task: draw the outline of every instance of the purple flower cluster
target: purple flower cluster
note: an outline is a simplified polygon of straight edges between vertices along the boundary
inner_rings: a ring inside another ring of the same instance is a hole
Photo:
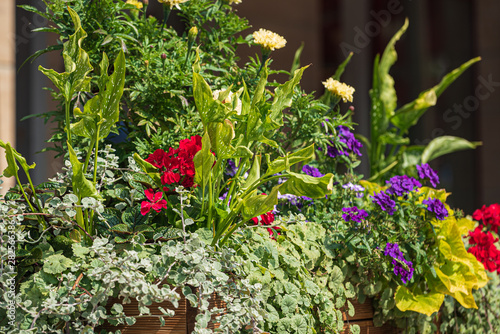
[[[365,188],[360,185],[356,185],[351,182],[348,183],[341,186],[345,189],[349,189],[356,192],[356,197],[360,198],[363,197],[363,193],[365,190]]]
[[[393,271],[395,275],[400,276],[403,283],[405,284],[410,281],[413,275],[414,270],[412,262],[405,259],[403,254],[399,248],[398,244],[387,243],[384,251],[384,255],[389,256],[393,258],[392,263],[394,267]]]
[[[437,219],[439,220],[443,220],[448,216],[448,212],[445,207],[443,203],[438,199],[426,199],[428,200],[423,200],[422,203],[427,205],[427,209],[430,211],[435,213]]]
[[[238,170],[238,169],[234,161],[232,160],[227,160],[227,165],[225,173],[227,175],[230,177],[234,177],[236,174]]]
[[[377,194],[375,192],[374,196],[370,196],[373,200],[372,202],[379,205],[383,211],[386,211],[389,215],[393,215],[395,211],[395,207],[396,205],[395,201],[390,198],[384,191],[382,191]]]
[[[359,150],[362,146],[362,145],[349,130],[346,126],[338,126],[339,134],[339,142],[344,143],[346,148],[345,150],[337,149],[332,141],[332,145],[327,145],[327,155],[332,158],[342,155],[348,156],[350,152],[351,153],[361,156],[362,155]]]
[[[345,213],[343,215],[342,213],[342,218],[347,222],[352,221],[357,223],[361,223],[361,221],[367,217],[368,217],[368,213],[364,210],[362,209],[358,209],[355,205],[354,207],[350,207],[344,208],[341,210]]]
[[[324,176],[318,169],[312,166],[306,165],[305,164],[302,168],[302,171],[306,174],[310,176],[316,177],[320,177]]]
[[[407,193],[412,191],[416,188],[422,187],[421,186],[420,182],[413,178],[405,175],[400,176],[394,176],[388,181],[385,182],[391,186],[386,190],[386,193],[391,195],[394,194],[397,196],[402,196]]]
[[[433,187],[436,187],[439,182],[439,178],[436,172],[426,163],[421,165],[416,165],[416,166],[418,173],[420,179],[429,179],[430,182]]]

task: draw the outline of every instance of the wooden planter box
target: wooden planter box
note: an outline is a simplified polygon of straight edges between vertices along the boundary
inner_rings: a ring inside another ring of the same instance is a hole
[[[197,309],[190,306],[190,303],[181,295],[179,306],[175,311],[175,317],[164,317],[165,322],[165,326],[162,327],[157,317],[145,317],[137,318],[136,323],[132,326],[123,325],[114,327],[109,325],[101,326],[96,329],[96,333],[103,329],[111,331],[121,330],[122,334],[191,334],[194,329],[195,318],[198,313]],[[360,326],[360,334],[398,334],[397,329],[387,325],[380,327],[375,327],[373,321],[373,310],[371,300],[367,299],[364,304],[357,303],[357,300],[350,300],[355,309],[355,314],[352,318],[348,316],[347,312],[343,312],[343,318],[345,326],[344,334],[350,334],[349,325],[356,324]],[[129,316],[139,315],[137,302],[133,301],[129,304],[123,304],[125,314]],[[151,314],[158,315],[162,314],[158,309],[158,305],[165,309],[172,309],[172,305],[169,301],[162,303],[154,303],[150,306]],[[210,300],[210,308],[215,307],[224,308],[224,303],[214,295]],[[111,298],[108,303],[110,307],[115,303],[122,302],[116,298]],[[218,327],[217,322],[211,321],[208,328],[213,329]]]
[[[152,315],[163,315],[158,309],[159,306],[165,309],[173,309],[176,314],[172,317],[168,317],[164,316],[165,326],[161,326],[159,318],[146,316],[138,318],[135,324],[131,326],[124,325],[116,326],[112,326],[108,324],[99,327],[94,331],[97,333],[103,329],[111,331],[121,330],[123,334],[189,334],[194,330],[195,319],[198,313],[198,309],[192,307],[182,294],[178,308],[173,308],[172,303],[168,302],[158,303],[154,303],[149,307]],[[128,316],[135,316],[139,315],[138,305],[137,301],[133,300],[128,304],[123,304],[124,313]],[[217,307],[224,308],[224,302],[217,298],[214,294],[209,301],[209,308]],[[219,327],[215,320],[215,314],[207,327],[213,329]],[[121,303],[121,300],[117,298],[110,298],[107,305],[110,307],[115,303]]]
[[[375,327],[373,321],[373,310],[372,303],[371,299],[366,299],[364,304],[360,304],[357,300],[350,300],[353,305],[355,309],[355,314],[352,318],[348,316],[347,312],[343,312],[344,328],[343,334],[350,334],[349,325],[356,324],[360,326],[360,334],[397,334],[398,330],[392,326],[386,325],[379,327]]]

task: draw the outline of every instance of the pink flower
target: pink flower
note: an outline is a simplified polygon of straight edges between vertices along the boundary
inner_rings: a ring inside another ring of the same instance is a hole
[[[141,213],[142,215],[146,215],[152,209],[156,211],[156,212],[160,212],[161,209],[166,209],[167,207],[167,201],[161,198],[163,196],[162,192],[154,192],[153,189],[148,189],[144,192],[146,196],[149,201],[143,201],[141,204]]]

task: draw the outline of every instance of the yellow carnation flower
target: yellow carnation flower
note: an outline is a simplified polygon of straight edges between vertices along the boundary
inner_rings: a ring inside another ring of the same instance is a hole
[[[344,103],[345,102],[347,101],[352,102],[353,100],[353,94],[355,90],[354,88],[344,83],[342,83],[332,78],[328,78],[327,81],[323,82],[323,84],[327,90],[339,97],[341,97]]]
[[[283,48],[286,44],[286,40],[281,36],[273,32],[261,28],[257,31],[253,33],[254,42],[258,44],[263,48],[271,51],[277,49]]]
[[[135,0],[127,0],[126,3],[126,4],[130,4],[134,6],[138,9],[142,9],[143,7],[143,3],[141,1]]]
[[[170,8],[171,10],[174,6],[180,9],[179,4],[187,2],[189,0],[158,0],[159,3],[166,4],[170,6]]]

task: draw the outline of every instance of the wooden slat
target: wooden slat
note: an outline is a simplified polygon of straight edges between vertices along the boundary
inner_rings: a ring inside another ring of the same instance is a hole
[[[398,333],[397,329],[392,327],[388,325],[385,325],[381,327],[375,327],[372,320],[364,320],[360,321],[352,321],[348,323],[351,325],[356,324],[360,326],[360,334],[394,334]],[[349,326],[346,322],[342,334],[348,334],[350,333],[349,328]]]
[[[147,317],[137,318],[136,323],[132,326],[121,325],[116,327],[108,324],[103,326],[100,326],[96,332],[101,329],[104,329],[112,331],[120,330],[124,334],[185,334],[187,333],[186,310],[186,300],[182,295],[181,297],[178,308],[174,308],[171,302],[154,303],[149,307],[152,315],[160,315],[162,314],[158,307],[161,307],[165,309],[171,309],[175,311],[174,317],[164,317],[166,325],[162,327],[158,318],[156,317]],[[134,316],[139,314],[138,305],[137,301],[133,300],[131,304],[122,304],[124,308],[124,313],[128,316]],[[114,303],[122,303],[122,299],[111,298],[108,302],[108,307],[111,308]]]
[[[355,309],[355,313],[353,317],[349,317],[347,311],[347,304],[346,306],[342,313],[343,315],[343,320],[345,321],[349,320],[350,321],[358,320],[373,319],[373,314],[372,299],[367,298],[363,304],[360,304],[356,299],[352,299],[348,300],[353,304],[353,306]]]

